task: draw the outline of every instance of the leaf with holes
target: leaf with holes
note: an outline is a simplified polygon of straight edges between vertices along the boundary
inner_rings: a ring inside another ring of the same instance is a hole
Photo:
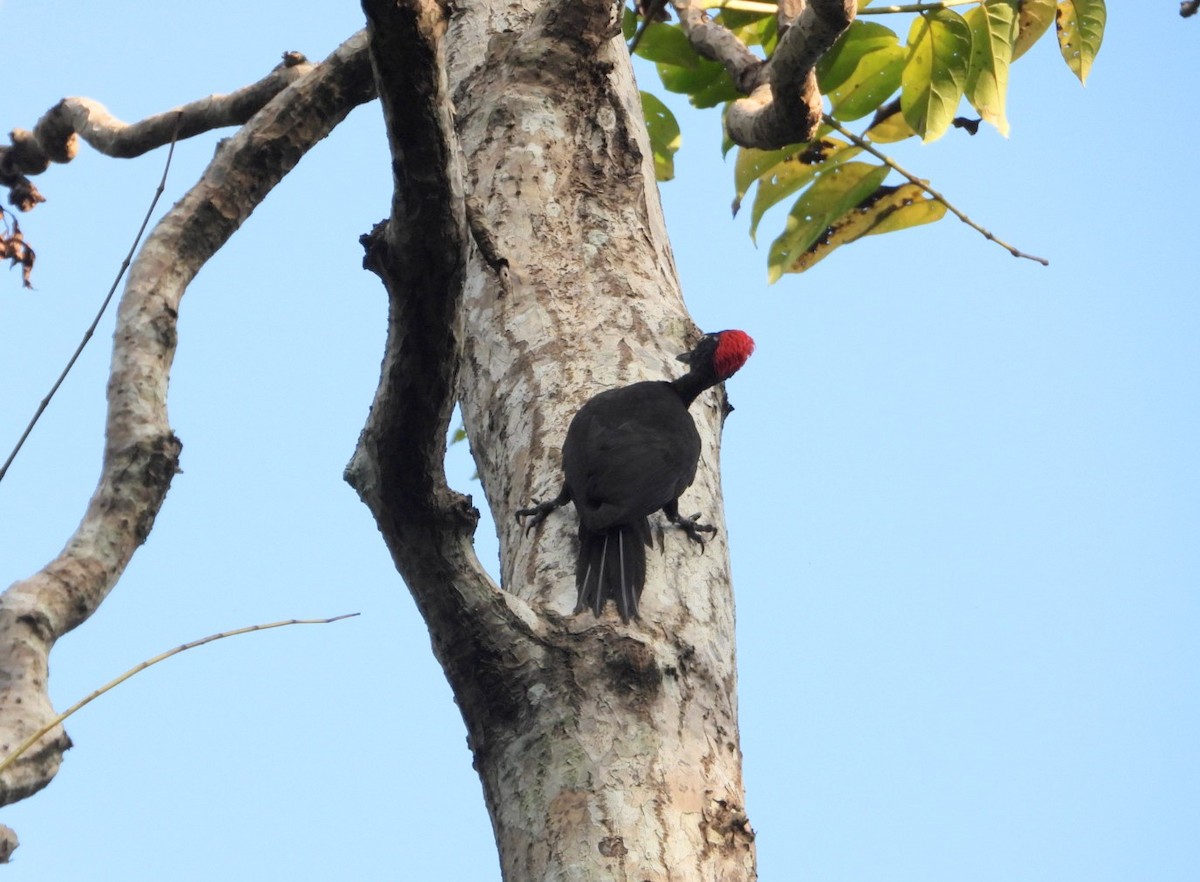
[[[874,220],[864,235],[878,235],[939,221],[946,214],[947,208],[945,204],[931,197],[919,186],[909,183],[896,187],[881,187],[877,198],[870,207],[870,213]]]
[[[927,196],[921,188],[911,183],[899,187],[881,186],[828,227],[820,237],[802,254],[793,261],[790,272],[801,272],[810,268],[837,248],[855,241],[864,236],[895,231],[939,220],[947,211],[943,204]]]
[[[756,241],[757,228],[765,212],[789,196],[818,180],[835,172],[837,168],[861,152],[860,148],[836,139],[824,138],[806,145],[804,149],[792,155],[760,177],[751,214],[750,233],[752,240]]]
[[[1012,60],[1019,58],[1041,37],[1055,20],[1057,0],[1020,0],[1017,18],[1018,24],[1018,33],[1013,45]]]
[[[1009,65],[1011,60],[1013,42],[1017,34],[1016,11],[1010,0],[990,0],[967,12],[964,18],[972,31],[972,50],[971,63],[966,85],[966,95],[983,119],[995,126],[1003,136],[1008,137],[1009,127],[1005,109]]]
[[[1104,0],[1061,0],[1057,8],[1057,32],[1061,53],[1068,66],[1084,84],[1101,46],[1106,22],[1106,9]]]
[[[906,50],[900,46],[897,35],[887,27],[871,22],[855,21],[816,65],[820,90],[830,98],[833,117],[843,120],[858,119],[876,110],[900,85]]]
[[[658,97],[646,92],[641,93],[643,112],[650,139],[654,162],[656,180],[663,182],[673,179],[674,175],[673,157],[681,145],[681,133],[678,123],[670,109]]]
[[[875,192],[890,171],[887,167],[858,162],[848,162],[821,175],[799,198],[789,215],[784,232],[772,243],[768,259],[768,280],[773,283],[786,272],[799,272],[811,265],[805,255],[842,218]]]
[[[735,189],[735,199],[733,205],[733,214],[736,216],[740,209],[741,201],[754,183],[768,171],[793,155],[803,150],[803,146],[790,145],[774,150],[764,150],[753,148],[739,147],[734,167]]]
[[[926,143],[940,137],[950,126],[965,88],[970,66],[972,39],[971,30],[961,16],[948,8],[931,13],[925,13],[915,18],[909,33],[908,54],[902,73],[901,107],[906,119],[914,130]]]

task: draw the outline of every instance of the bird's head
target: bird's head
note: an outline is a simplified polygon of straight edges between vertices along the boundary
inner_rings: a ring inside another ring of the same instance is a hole
[[[690,365],[693,370],[711,368],[719,381],[727,380],[744,365],[754,350],[755,344],[751,337],[741,330],[725,330],[704,335],[692,350],[678,356],[677,360]]]

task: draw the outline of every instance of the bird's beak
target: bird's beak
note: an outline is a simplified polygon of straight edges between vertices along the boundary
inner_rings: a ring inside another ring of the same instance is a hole
[[[691,364],[695,356],[696,351],[699,346],[699,341],[692,349],[677,356],[675,360],[687,364]],[[704,339],[702,336],[701,341]]]

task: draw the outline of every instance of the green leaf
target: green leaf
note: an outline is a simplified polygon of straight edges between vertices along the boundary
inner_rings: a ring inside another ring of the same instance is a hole
[[[880,50],[899,45],[899,38],[891,29],[877,23],[855,20],[838,39],[827,53],[818,60],[816,67],[820,89],[826,94],[842,85],[853,73],[864,56]]]
[[[1055,20],[1057,0],[1020,0],[1018,16],[1018,35],[1013,46],[1012,60],[1019,58],[1041,37]]]
[[[960,15],[949,9],[942,9],[932,13],[924,13],[913,20],[908,39],[909,52],[902,74],[901,106],[906,119],[915,131],[926,143],[943,135],[950,125],[964,91],[970,67],[972,39],[970,28]]]
[[[807,253],[843,216],[861,203],[877,189],[890,171],[886,166],[878,166],[857,162],[847,162],[821,175],[799,198],[789,215],[785,231],[772,243],[768,260],[768,277],[770,282],[775,282],[786,272],[800,272],[812,263]]]
[[[784,199],[814,182],[830,175],[840,166],[860,153],[861,149],[839,140],[824,138],[806,145],[804,149],[788,157],[760,178],[751,213],[750,233],[752,240],[756,241],[757,228],[765,213]]]
[[[843,120],[857,119],[874,111],[899,87],[906,54],[894,32],[884,26],[871,22],[854,21],[817,65],[818,81],[821,91],[830,97],[833,117]]]
[[[764,150],[753,148],[740,147],[735,162],[734,174],[736,191],[733,212],[736,215],[740,208],[741,201],[754,183],[769,170],[802,150],[795,145],[789,145],[775,150]]]
[[[655,22],[648,25],[634,54],[656,63],[669,64],[693,70],[702,63],[703,59],[697,53],[679,27],[668,24]]]
[[[681,144],[681,133],[678,123],[669,108],[658,97],[646,92],[641,92],[643,111],[653,152],[656,180],[663,182],[671,180],[674,176],[673,158]]]
[[[777,36],[777,22],[775,14],[758,12],[748,12],[729,9],[722,9],[716,18],[717,22],[727,28],[746,46],[772,46]]]
[[[972,52],[970,70],[966,85],[966,95],[984,120],[995,126],[1003,136],[1008,137],[1009,125],[1005,111],[1009,64],[1011,60],[1013,42],[1017,34],[1017,12],[1011,0],[990,0],[966,12],[964,17],[972,31]]]
[[[741,97],[730,77],[721,64],[700,58],[695,68],[687,68],[671,64],[663,63],[658,64],[658,72],[665,88],[670,91],[688,95],[691,104],[698,108],[707,108]]]
[[[1101,46],[1106,20],[1106,9],[1104,0],[1060,0],[1057,9],[1057,31],[1061,53],[1068,66],[1084,84],[1092,64]]]
[[[624,41],[629,41],[635,35],[638,24],[638,17],[634,10],[627,6],[623,8],[622,27],[622,33]]]

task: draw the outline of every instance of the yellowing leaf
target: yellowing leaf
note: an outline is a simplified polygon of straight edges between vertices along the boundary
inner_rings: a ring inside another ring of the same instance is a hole
[[[1056,0],[1020,0],[1018,15],[1018,34],[1013,46],[1012,60],[1019,58],[1040,38],[1054,21],[1056,16]]]
[[[1068,66],[1084,84],[1092,64],[1101,46],[1106,20],[1106,9],[1104,0],[1060,0],[1057,9],[1057,31],[1061,53]]]
[[[768,260],[768,277],[770,282],[776,281],[786,272],[799,272],[811,265],[811,259],[806,256],[812,246],[828,234],[829,230],[877,189],[890,170],[886,167],[857,162],[848,162],[821,175],[797,201],[790,214],[784,231],[772,244]]]
[[[736,191],[733,212],[736,216],[740,206],[741,201],[754,183],[768,171],[794,155],[804,151],[804,145],[790,145],[776,150],[764,150],[753,148],[740,147],[735,162],[734,174]]]
[[[851,243],[864,236],[890,232],[939,220],[945,213],[946,205],[927,197],[921,188],[911,184],[898,187],[881,187],[831,225],[806,251],[795,259],[789,272],[802,272],[821,260],[838,247]]]
[[[839,140],[827,138],[812,142],[803,149],[772,168],[770,173],[760,177],[751,214],[750,236],[755,241],[758,225],[766,211],[790,195],[797,192],[816,180],[830,175],[843,163],[860,153],[860,149]]]
[[[902,73],[901,107],[905,117],[916,133],[927,143],[939,137],[949,128],[964,91],[970,67],[972,40],[971,30],[962,17],[950,9],[942,9],[932,13],[924,13],[914,19],[908,38],[908,54]]]
[[[986,121],[992,124],[1007,138],[1009,131],[1005,108],[1009,64],[1011,59],[1013,42],[1017,34],[1017,22],[1016,11],[1010,0],[991,0],[968,11],[964,17],[972,32],[972,52],[970,70],[966,85],[967,98]]]
[[[915,133],[901,112],[897,110],[875,123],[864,133],[864,137],[868,138],[873,142],[879,144],[897,142],[912,137]]]
[[[881,187],[879,198],[870,205],[868,211],[874,221],[864,235],[875,235],[892,232],[937,221],[945,215],[947,208],[945,204],[928,196],[922,188],[910,183],[896,188]]]
[[[673,158],[681,144],[681,133],[678,123],[669,108],[658,97],[646,92],[641,93],[643,110],[653,153],[656,180],[661,182],[671,180],[674,176]]]

